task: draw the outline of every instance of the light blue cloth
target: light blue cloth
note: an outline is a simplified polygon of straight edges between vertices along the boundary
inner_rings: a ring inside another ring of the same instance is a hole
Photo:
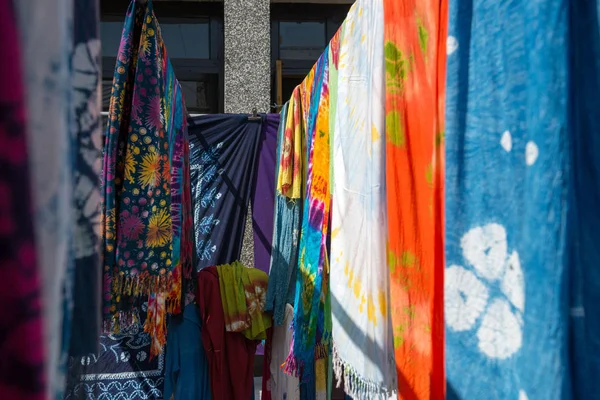
[[[572,398],[569,358],[569,246],[567,212],[571,190],[569,140],[574,134],[568,128],[568,2],[564,0],[473,0],[450,1],[448,51],[446,124],[446,258],[445,293],[447,399],[485,399],[544,400]],[[599,182],[597,178],[589,183],[595,191]]]
[[[273,312],[273,320],[275,325],[281,325],[284,320],[286,303],[294,304],[296,276],[298,261],[298,237],[300,229],[301,201],[292,201],[276,191],[275,202],[274,229],[269,277],[269,283],[265,311]],[[276,164],[276,179],[279,172],[279,162],[288,107],[287,102],[282,109],[278,137]]]
[[[176,400],[211,400],[211,395],[208,363],[201,336],[201,321],[198,308],[195,304],[190,304],[185,307],[183,316],[171,316],[168,327],[164,396],[164,400],[169,400],[174,392]]]

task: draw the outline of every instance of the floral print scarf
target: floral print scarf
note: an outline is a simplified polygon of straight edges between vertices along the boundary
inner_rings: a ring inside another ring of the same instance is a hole
[[[162,351],[166,340],[166,313],[179,313],[181,309],[182,273],[191,273],[192,244],[191,239],[191,211],[186,113],[180,86],[174,75],[153,9],[152,1],[142,6],[132,0],[128,10],[115,70],[110,106],[104,163],[104,299],[105,329],[116,333],[136,320],[135,301],[142,296],[148,296],[148,314],[144,328],[153,338],[151,354],[155,355]]]

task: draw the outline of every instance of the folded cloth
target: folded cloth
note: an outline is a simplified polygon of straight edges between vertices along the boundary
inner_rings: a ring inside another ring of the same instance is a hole
[[[268,282],[268,276],[265,272],[255,268],[248,268],[237,261],[233,263],[218,266],[219,283],[224,314],[226,332],[240,332],[247,338],[251,340],[266,340],[266,330],[272,326],[271,317],[264,312]]]

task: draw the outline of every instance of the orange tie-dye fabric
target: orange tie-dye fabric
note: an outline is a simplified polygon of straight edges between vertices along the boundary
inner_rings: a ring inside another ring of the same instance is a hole
[[[445,394],[444,356],[443,293],[444,259],[443,236],[443,199],[444,185],[443,112],[444,108],[447,22],[447,0],[385,0],[386,114],[386,174],[388,209],[388,261],[390,270],[392,318],[399,393],[400,399],[443,399]]]

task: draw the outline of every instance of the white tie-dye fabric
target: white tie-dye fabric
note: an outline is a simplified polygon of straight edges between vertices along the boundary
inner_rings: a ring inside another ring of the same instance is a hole
[[[386,261],[386,234],[385,148],[384,27],[383,5],[381,0],[359,0],[352,7],[344,24],[341,40],[337,85],[337,107],[333,140],[333,183],[331,261],[331,301],[332,305],[334,354],[334,371],[338,380],[344,379],[345,391],[355,400],[370,399],[387,399],[396,392],[396,375],[392,334],[389,310],[389,274]]]
[[[73,189],[72,174],[72,155],[70,131],[70,106],[71,88],[70,63],[72,47],[73,0],[23,0],[14,2],[19,14],[23,47],[22,51],[28,110],[28,140],[34,211],[34,222],[38,260],[42,272],[47,376],[47,399],[60,397],[65,381],[58,368],[61,356],[63,316],[63,291],[68,270],[73,268],[70,245],[73,225],[72,198]]]

